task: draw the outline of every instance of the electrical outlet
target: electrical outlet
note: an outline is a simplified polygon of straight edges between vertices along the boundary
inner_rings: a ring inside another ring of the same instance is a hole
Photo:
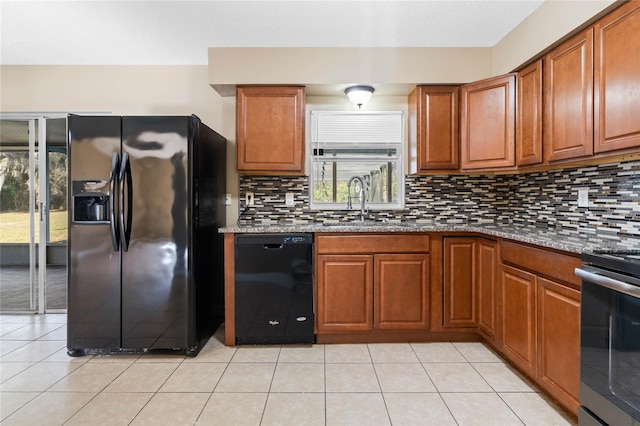
[[[588,188],[579,188],[578,191],[578,207],[584,207],[588,208],[589,206],[588,192]]]
[[[246,206],[253,206],[254,204],[254,193],[252,192],[247,192],[245,198],[245,202]]]
[[[293,193],[286,193],[285,198],[285,204],[288,206],[293,206],[294,204],[294,197]]]
[[[231,194],[227,193],[226,192],[224,200],[224,204],[229,206],[230,205],[232,204]]]

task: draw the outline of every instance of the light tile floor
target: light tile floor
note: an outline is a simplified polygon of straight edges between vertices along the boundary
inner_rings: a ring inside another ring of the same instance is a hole
[[[0,423],[4,425],[358,425],[572,425],[574,421],[481,343],[368,344],[247,347],[229,348],[220,343],[221,329],[195,358],[173,355],[124,355],[67,357],[65,345],[66,314],[40,315],[0,315]]]

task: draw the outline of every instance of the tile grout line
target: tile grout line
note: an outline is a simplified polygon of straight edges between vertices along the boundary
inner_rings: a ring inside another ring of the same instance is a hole
[[[265,402],[262,412],[261,417],[259,424],[260,425],[264,422],[264,417],[271,392],[271,390],[277,369],[280,357],[282,350],[282,345],[280,345],[278,351],[278,355],[274,364],[274,367],[273,371],[269,385],[269,389],[267,390]]]
[[[326,345],[324,344],[322,345],[323,351],[323,371],[324,395],[324,425],[326,425],[328,416],[327,411],[328,406],[327,399],[327,372],[326,365],[327,367],[326,349]]]
[[[373,359],[373,357],[371,353],[371,349],[369,344],[367,344],[367,348],[372,362],[372,365],[380,391],[380,392],[383,402],[387,416],[387,418],[389,421],[389,425],[392,425],[391,415],[390,414],[386,399],[384,395],[385,395],[382,388],[382,384],[380,383],[380,379],[378,375],[378,371],[376,368],[376,364]]]
[[[202,416],[203,413],[209,403],[213,397],[214,394],[224,375],[228,369],[229,366],[233,357],[237,351],[237,347],[229,360],[225,362],[225,366],[222,372],[205,403],[196,418],[195,424],[198,424],[198,422]]]
[[[157,388],[155,392],[152,392],[152,396],[146,402],[131,419],[128,424],[130,425],[140,414],[153,398],[157,395],[164,384],[166,384],[170,377],[178,370],[179,366],[183,363],[185,358],[183,358],[177,365],[174,369],[165,379],[161,385]],[[132,363],[132,365],[137,363],[140,361],[140,357]],[[156,364],[154,363],[146,363],[149,364]],[[144,362],[139,362],[142,364]]]

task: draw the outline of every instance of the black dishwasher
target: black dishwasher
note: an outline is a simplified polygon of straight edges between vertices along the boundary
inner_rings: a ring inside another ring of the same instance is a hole
[[[314,343],[313,294],[313,234],[236,234],[235,239],[235,316],[236,344]]]

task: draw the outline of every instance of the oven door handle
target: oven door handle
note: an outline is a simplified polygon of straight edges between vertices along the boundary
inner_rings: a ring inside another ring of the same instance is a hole
[[[624,282],[578,268],[575,269],[575,274],[583,280],[599,285],[635,298],[640,298],[640,287],[628,284]]]

